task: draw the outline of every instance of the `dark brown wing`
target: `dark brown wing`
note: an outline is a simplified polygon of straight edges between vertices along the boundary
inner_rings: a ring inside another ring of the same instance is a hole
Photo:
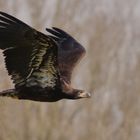
[[[6,65],[9,75],[11,75],[14,82],[18,89],[21,85],[32,86],[49,87],[54,88],[58,82],[59,80],[58,68],[57,59],[57,46],[55,42],[49,37],[37,31],[21,21],[13,17],[12,16],[2,12],[0,12],[0,49],[4,50],[5,59]]]
[[[71,77],[73,69],[80,60],[85,53],[86,52],[83,46],[78,43],[74,38],[62,30],[57,28],[53,27],[53,29],[47,29],[49,28],[45,29],[50,33],[51,33],[50,37],[56,41],[59,47],[58,53],[59,61],[59,67],[60,73],[62,77],[66,82],[71,83]]]

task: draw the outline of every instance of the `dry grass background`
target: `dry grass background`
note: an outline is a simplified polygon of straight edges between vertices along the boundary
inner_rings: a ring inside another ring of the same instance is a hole
[[[67,31],[83,44],[87,50],[87,54],[75,71],[73,78],[73,85],[86,89],[94,93],[91,100],[68,101],[64,100],[56,103],[40,103],[28,101],[21,101],[5,98],[0,98],[0,140],[81,140],[140,140],[140,99],[139,95],[140,89],[140,12],[140,1],[138,0],[86,0],[42,0],[38,1],[30,0],[0,0],[0,10],[7,12],[23,20],[37,29],[46,33],[44,28],[54,26],[59,27]],[[0,54],[0,90],[2,90],[13,87],[12,83],[7,74],[4,64],[3,56]]]

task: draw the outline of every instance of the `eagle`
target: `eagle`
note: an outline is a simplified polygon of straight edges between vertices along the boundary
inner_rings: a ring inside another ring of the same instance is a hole
[[[54,27],[50,29],[46,27],[48,34],[44,34],[31,27],[25,23],[18,19],[4,12],[0,11],[0,49],[2,50],[4,56],[6,68],[13,81],[14,85],[14,89],[8,89],[0,92],[0,96],[5,96],[14,98],[22,100],[28,100],[44,102],[54,102],[63,99],[71,99],[90,98],[91,94],[83,90],[72,88],[71,83],[71,78],[73,69],[86,52],[83,46],[78,43],[73,37],[64,31],[58,28]]]

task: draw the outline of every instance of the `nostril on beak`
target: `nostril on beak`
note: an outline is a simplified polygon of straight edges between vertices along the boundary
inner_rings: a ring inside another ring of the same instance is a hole
[[[86,94],[88,99],[89,98],[91,97],[91,94],[89,93]]]
[[[79,94],[79,97],[84,98],[90,98],[91,96],[91,94],[87,92],[83,92]]]

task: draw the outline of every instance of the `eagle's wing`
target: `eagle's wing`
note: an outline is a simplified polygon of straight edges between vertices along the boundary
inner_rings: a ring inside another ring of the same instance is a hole
[[[37,31],[21,21],[3,12],[0,12],[0,49],[4,50],[3,53],[4,53],[6,65],[9,75],[11,75],[16,87],[17,88],[18,88],[22,85],[30,86],[34,86],[47,87],[54,88],[57,84],[59,80],[59,76],[57,60],[57,46],[55,42],[49,37]]]
[[[52,28],[54,29],[49,29],[47,28],[46,30],[53,35],[49,35],[51,38],[55,40],[58,44],[58,51],[59,65],[59,69],[62,77],[67,83],[71,83],[71,76],[73,69],[80,60],[85,53],[86,52],[83,46],[77,42],[74,38],[64,31],[55,27]]]

